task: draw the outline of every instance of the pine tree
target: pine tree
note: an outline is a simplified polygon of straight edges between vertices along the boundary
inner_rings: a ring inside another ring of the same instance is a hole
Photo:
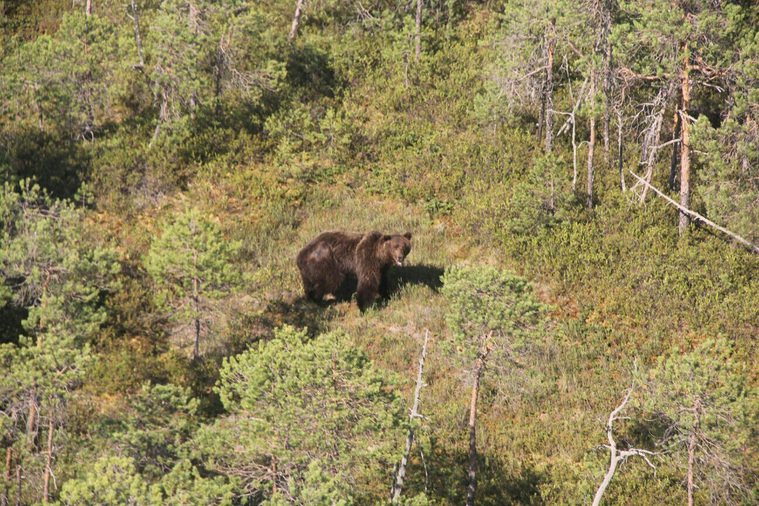
[[[652,371],[648,386],[649,396],[644,405],[657,416],[664,429],[660,443],[677,458],[679,464],[685,468],[685,481],[689,506],[694,504],[698,489],[709,495],[711,503],[730,504],[742,504],[755,498],[748,477],[748,469],[743,463],[747,456],[744,451],[753,431],[750,416],[757,411],[757,392],[748,385],[745,368],[735,357],[734,348],[725,338],[705,342],[689,353],[682,353],[676,349],[668,356],[660,358],[657,368]]]
[[[146,267],[158,287],[157,302],[173,320],[192,327],[193,343],[192,357],[200,357],[200,336],[210,328],[212,302],[229,294],[240,280],[240,274],[235,268],[233,260],[240,243],[228,241],[222,236],[221,229],[216,223],[205,217],[196,208],[190,208],[175,218],[165,229],[161,236],[152,244],[145,260]]]

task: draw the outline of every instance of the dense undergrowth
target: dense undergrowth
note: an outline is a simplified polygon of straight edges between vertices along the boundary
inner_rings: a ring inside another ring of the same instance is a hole
[[[407,415],[424,335],[431,336],[417,430],[403,495],[412,504],[461,504],[466,494],[468,406],[473,374],[445,319],[456,309],[441,293],[444,272],[455,265],[494,266],[526,278],[544,311],[517,346],[489,362],[479,393],[477,504],[589,504],[608,466],[606,419],[636,381],[628,416],[614,428],[620,445],[662,452],[652,463],[631,459],[617,472],[603,499],[608,504],[667,504],[686,501],[684,444],[667,437],[653,385],[665,375],[663,360],[692,352],[713,339],[726,339],[740,375],[719,385],[736,404],[709,437],[729,466],[703,466],[697,477],[696,503],[751,503],[757,497],[757,323],[759,319],[759,257],[718,233],[694,224],[679,235],[676,210],[651,195],[642,204],[629,176],[622,191],[616,148],[596,146],[595,191],[588,209],[583,168],[575,185],[572,143],[567,129],[546,154],[530,104],[506,105],[505,91],[492,88],[509,54],[504,42],[523,4],[434,1],[425,6],[420,59],[415,58],[412,4],[313,1],[294,41],[286,40],[295,3],[268,0],[252,6],[242,2],[137,2],[145,47],[144,65],[138,68],[133,23],[119,3],[93,1],[94,14],[53,1],[40,12],[10,0],[0,4],[3,27],[0,166],[6,184],[0,202],[0,271],[6,280],[0,291],[0,361],[6,374],[0,382],[0,439],[9,459],[1,480],[3,498],[29,504],[46,500],[70,504],[191,504],[228,503],[365,504],[386,502],[406,435]],[[406,266],[390,270],[394,294],[362,315],[351,299],[320,306],[304,300],[294,259],[300,247],[323,230],[413,232],[413,248]],[[724,168],[702,152],[691,206],[750,237],[756,224],[721,198]],[[583,59],[568,51],[557,65],[555,111],[570,111],[582,81]],[[639,170],[642,123],[625,123],[623,168]],[[192,222],[190,237],[214,243],[207,263],[180,248],[182,215]],[[669,159],[662,150],[651,181],[667,187]],[[754,192],[749,174],[734,182],[735,194],[748,203]],[[192,278],[202,286],[202,305],[192,305]],[[583,115],[575,134],[585,140],[589,130]],[[723,134],[716,129],[705,135],[702,148]],[[585,161],[587,144],[575,153]]]

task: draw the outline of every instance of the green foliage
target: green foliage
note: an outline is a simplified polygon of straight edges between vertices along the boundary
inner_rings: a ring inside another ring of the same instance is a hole
[[[660,443],[677,459],[684,475],[688,453],[692,447],[696,457],[694,462],[697,487],[709,490],[710,500],[726,504],[742,504],[754,500],[748,470],[752,462],[746,449],[753,432],[751,420],[756,419],[759,405],[756,389],[747,385],[745,366],[736,360],[734,346],[726,339],[706,340],[690,353],[682,353],[677,347],[667,356],[660,357],[657,367],[652,370],[643,406],[658,417],[664,428]]]
[[[151,481],[155,481],[169,472],[177,461],[181,446],[190,438],[197,425],[196,417],[198,401],[190,397],[189,390],[170,385],[156,385],[144,384],[132,402],[131,410],[123,421],[124,431],[116,435],[116,439],[126,454],[130,456],[142,476]]]
[[[153,278],[158,289],[156,296],[157,303],[173,320],[188,324],[194,321],[196,328],[196,353],[198,332],[201,326],[205,327],[210,324],[209,306],[212,301],[222,298],[235,288],[241,278],[232,261],[239,247],[239,243],[227,241],[223,238],[220,227],[213,221],[204,216],[195,208],[189,208],[167,225],[163,233],[151,246],[145,261],[147,271]]]
[[[639,163],[638,142],[650,128],[651,102],[661,92],[666,102],[659,145],[678,136],[672,129],[685,57],[691,58],[694,163],[693,208],[756,243],[756,196],[759,11],[749,2],[468,2],[437,0],[423,3],[420,60],[415,59],[414,2],[307,1],[296,40],[287,42],[295,1],[137,1],[144,63],[140,63],[130,3],[95,2],[88,17],[83,2],[0,0],[0,168],[7,184],[0,193],[0,348],[0,448],[13,454],[11,469],[0,468],[0,502],[15,503],[15,470],[22,469],[21,504],[40,502],[46,469],[48,422],[53,419],[53,499],[72,504],[384,503],[406,423],[399,398],[410,391],[385,369],[413,378],[421,329],[434,337],[425,369],[424,411],[407,478],[408,503],[462,503],[465,451],[461,438],[463,395],[457,366],[492,346],[488,367],[499,369],[481,385],[478,504],[581,503],[589,499],[607,462],[597,450],[599,423],[627,383],[625,371],[633,357],[648,365],[665,356],[648,386],[651,412],[678,426],[654,478],[644,463],[630,463],[604,496],[612,503],[658,504],[682,498],[683,439],[692,424],[671,411],[698,384],[722,418],[704,422],[706,440],[722,446],[723,467],[707,466],[714,452],[698,452],[698,501],[754,500],[717,478],[731,474],[742,489],[756,485],[756,441],[749,405],[757,380],[758,260],[697,226],[683,239],[674,231],[675,212],[657,200],[639,205],[634,191],[620,192],[619,173]],[[326,229],[414,231],[413,265],[389,271],[399,290],[386,305],[360,317],[341,301],[324,310],[303,303],[293,259],[302,244]],[[595,209],[586,211],[571,188],[572,155],[568,132],[555,139],[552,155],[543,154],[537,121],[546,111],[546,41],[555,40],[551,112],[557,128],[565,120],[592,68],[603,73],[607,36],[611,43],[611,82],[599,75],[595,92],[578,111],[575,140],[578,165],[585,165],[588,114],[597,114]],[[191,361],[176,345],[187,326],[214,334],[203,342],[205,359]],[[529,286],[552,304],[553,332],[536,338],[543,310]],[[620,437],[643,442],[656,427],[620,423]],[[661,149],[651,181],[664,190],[670,152]],[[698,345],[720,335],[732,336],[729,353]],[[440,279],[445,267],[468,262],[509,267],[525,279],[494,267],[452,268]],[[286,322],[318,328],[315,339],[280,325]],[[623,160],[616,160],[616,112],[620,112]],[[74,197],[84,180],[93,190]],[[610,150],[600,148],[608,125]]]
[[[61,492],[61,503],[65,505],[84,504],[102,505],[115,504],[154,504],[161,500],[136,471],[133,463],[129,458],[115,457],[105,457],[94,463],[92,471],[80,479],[67,481],[63,486]]]
[[[364,353],[352,347],[342,334],[331,333],[309,340],[305,331],[300,332],[290,327],[283,327],[272,341],[260,344],[256,349],[228,359],[222,368],[219,393],[229,415],[202,429],[198,437],[198,444],[207,468],[239,477],[242,493],[269,496],[275,487],[288,497],[329,497],[333,499],[350,500],[365,494],[397,457],[394,438],[398,437],[405,418],[400,398],[390,389],[396,382],[393,376],[374,367]],[[233,453],[227,451],[231,444],[240,450]]]
[[[523,345],[526,337],[534,327],[545,307],[533,298],[531,288],[525,279],[492,266],[462,266],[447,269],[442,279],[443,284],[441,292],[449,300],[450,308],[445,320],[453,334],[455,345],[463,347],[456,350],[457,354],[472,358],[480,351],[481,345],[489,342],[504,345],[508,347]],[[480,343],[474,347],[465,344],[472,343]]]

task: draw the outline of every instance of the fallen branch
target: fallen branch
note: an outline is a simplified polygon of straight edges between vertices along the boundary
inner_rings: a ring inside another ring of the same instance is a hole
[[[759,253],[759,246],[754,244],[731,231],[720,226],[701,215],[681,205],[670,198],[639,176],[630,170],[629,172],[640,182],[648,187],[665,200],[685,214],[692,218],[720,231],[736,240],[756,253]]]

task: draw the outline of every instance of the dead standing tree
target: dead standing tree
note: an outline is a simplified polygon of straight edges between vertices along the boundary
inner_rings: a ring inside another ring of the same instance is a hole
[[[413,405],[409,418],[409,428],[406,440],[405,452],[394,480],[391,496],[391,502],[395,504],[399,502],[407,468],[410,453],[414,438],[414,424],[415,420],[423,417],[419,412],[420,395],[423,387],[426,386],[423,382],[423,372],[424,362],[427,355],[427,347],[429,335],[429,331],[426,331],[420,359],[415,391]]]
[[[619,416],[627,404],[634,389],[635,383],[633,380],[631,387],[621,403],[609,415],[606,425],[606,432],[608,443],[598,447],[608,449],[610,454],[610,460],[609,467],[602,482],[596,492],[592,505],[599,506],[603,495],[611,481],[619,465],[630,457],[639,457],[645,460],[648,465],[656,471],[656,467],[651,462],[649,457],[658,455],[659,453],[637,448],[631,448],[623,450],[619,449],[615,439],[613,426],[616,421],[628,418]]]

